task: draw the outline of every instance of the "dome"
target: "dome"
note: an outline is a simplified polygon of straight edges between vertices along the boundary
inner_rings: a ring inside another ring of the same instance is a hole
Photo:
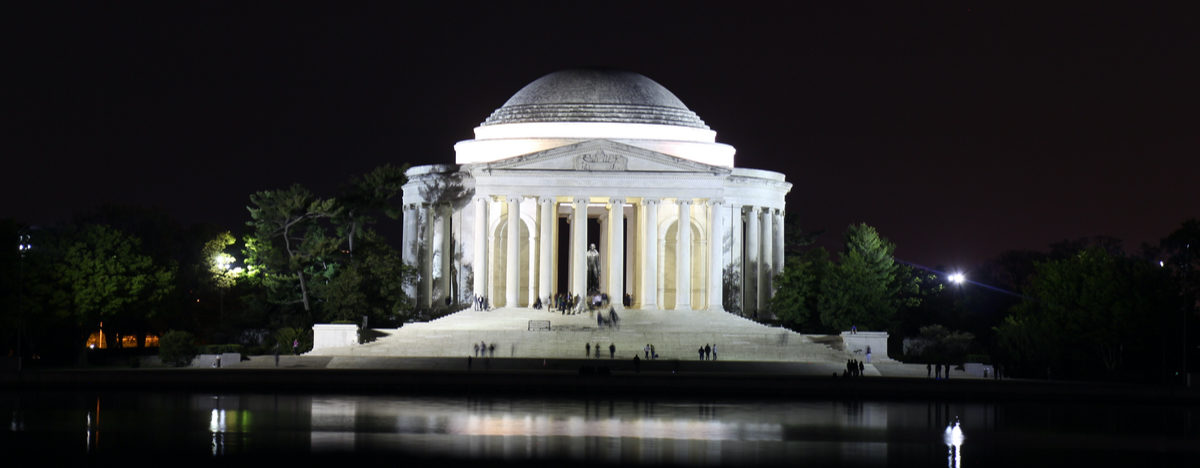
[[[481,126],[523,123],[572,122],[646,124],[708,129],[707,125],[672,93],[660,84],[641,74],[626,71],[595,69],[576,69],[550,73],[528,84],[511,97],[503,106],[493,112]]]

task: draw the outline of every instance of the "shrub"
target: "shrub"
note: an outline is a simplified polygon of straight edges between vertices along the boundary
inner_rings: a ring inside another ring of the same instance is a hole
[[[294,328],[289,328],[285,327],[278,330],[275,334],[275,340],[278,345],[278,349],[281,354],[290,354],[292,351],[292,345],[294,341],[299,341],[298,352],[301,353],[311,351],[313,343],[312,329]]]
[[[191,333],[184,331],[170,330],[160,338],[159,352],[160,360],[165,364],[177,367],[181,367],[189,365],[197,354],[197,348],[195,344],[195,338]]]

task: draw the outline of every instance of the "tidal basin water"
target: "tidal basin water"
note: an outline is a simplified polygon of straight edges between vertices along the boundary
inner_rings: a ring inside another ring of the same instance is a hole
[[[365,395],[232,394],[131,392],[107,393],[70,392],[0,393],[0,413],[7,421],[0,435],[0,446],[7,455],[35,454],[45,460],[60,457],[122,457],[165,452],[188,459],[219,462],[245,456],[335,457],[366,454],[455,461],[564,462],[611,465],[674,465],[697,466],[768,464],[935,466],[1004,466],[1016,463],[1072,463],[1081,460],[1139,462],[1194,461],[1200,453],[1197,407],[1141,404],[817,400],[785,401],[707,400],[526,398],[514,397],[432,397]]]

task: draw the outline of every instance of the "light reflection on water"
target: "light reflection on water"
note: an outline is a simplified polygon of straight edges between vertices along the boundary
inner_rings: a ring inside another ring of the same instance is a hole
[[[664,464],[701,465],[805,462],[864,465],[909,464],[963,466],[964,438],[955,437],[954,420],[969,436],[974,466],[1028,449],[1052,451],[1056,445],[1068,444],[1069,450],[1118,449],[1137,452],[1146,441],[1194,455],[1193,408],[1092,406],[924,402],[676,400],[357,396],[306,395],[126,393],[95,395],[64,393],[17,394],[0,392],[0,412],[11,414],[7,432],[0,432],[0,449],[108,455],[159,449],[187,455],[219,458],[247,454],[403,453],[426,457],[593,462],[616,464]],[[1091,442],[1095,428],[1108,426],[1123,431],[1100,444]],[[77,436],[84,431],[82,448]]]

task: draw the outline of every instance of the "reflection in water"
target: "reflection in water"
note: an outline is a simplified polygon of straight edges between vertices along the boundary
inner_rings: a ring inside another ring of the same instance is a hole
[[[311,403],[311,449],[315,452],[398,450],[433,456],[451,456],[487,459],[559,459],[644,463],[718,464],[741,459],[779,460],[789,452],[824,455],[841,460],[881,462],[887,459],[888,404],[858,402],[848,405],[832,402],[810,403],[654,403],[614,400],[556,401],[468,399],[462,402],[442,399],[356,397],[312,398]],[[828,433],[853,435],[845,440],[832,439]]]
[[[957,417],[954,422],[946,427],[943,438],[948,450],[948,467],[953,468],[960,468],[963,456],[961,450],[965,437]]]
[[[1192,463],[1200,453],[1197,405],[1036,402],[979,403],[936,401],[772,400],[592,399],[347,396],[288,394],[198,394],[159,392],[0,392],[0,414],[11,414],[9,424],[0,426],[0,446],[10,458],[51,455],[124,458],[161,451],[190,459],[256,456],[305,457],[312,453],[339,456],[344,452],[456,459],[550,462],[567,461],[621,465],[876,465],[963,466],[966,428],[970,427],[973,462],[1009,467],[1030,460],[1075,466],[1082,455],[1107,464],[1178,458]],[[84,431],[85,445],[79,446],[78,432]]]

